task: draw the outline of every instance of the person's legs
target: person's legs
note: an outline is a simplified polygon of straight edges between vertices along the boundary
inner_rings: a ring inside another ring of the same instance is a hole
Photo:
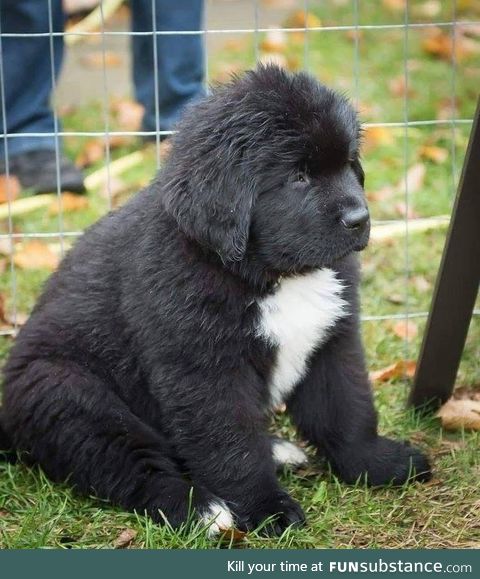
[[[136,99],[146,108],[142,128],[147,131],[171,131],[186,104],[204,94],[203,82],[204,74],[204,43],[202,34],[161,34],[156,36],[156,58],[154,51],[153,36],[133,36],[133,73]],[[132,31],[202,31],[203,4],[202,0],[132,0]],[[155,57],[157,62],[158,100],[156,99],[155,78]]]
[[[42,34],[34,37],[16,36],[1,36],[1,67],[0,71],[1,95],[4,105],[0,106],[0,173],[5,172],[8,164],[9,172],[17,176],[22,186],[37,192],[55,191],[57,187],[57,166],[54,116],[50,104],[50,96],[52,88],[52,72],[56,81],[62,65],[64,44],[62,36],[49,37],[48,32],[64,32],[64,17],[61,0],[0,0],[0,26],[2,34]],[[82,174],[61,154],[59,159],[60,189],[80,192],[84,190]],[[17,135],[26,135],[5,137],[5,133]],[[40,136],[27,136],[37,132]]]
[[[54,120],[49,101],[52,85],[51,49],[49,36],[31,37],[8,37],[2,36],[1,43],[3,71],[3,90],[5,101],[5,121],[1,109],[0,114],[2,133],[6,125],[7,133],[48,133],[40,137],[9,137],[7,143],[9,157],[25,151],[55,148],[55,137],[47,135],[54,132]],[[2,0],[0,7],[0,24],[2,33],[16,33],[23,34],[46,33],[50,32],[49,15],[49,0]],[[51,11],[52,27],[54,32],[62,32],[64,21],[61,0],[51,0]],[[53,36],[54,73],[58,76],[63,58],[63,36]],[[5,144],[3,136],[0,156],[5,157]]]

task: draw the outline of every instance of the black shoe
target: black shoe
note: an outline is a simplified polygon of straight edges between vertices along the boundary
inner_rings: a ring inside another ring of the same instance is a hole
[[[9,174],[17,177],[23,189],[30,189],[34,194],[47,193],[53,193],[57,191],[57,172],[56,155],[54,150],[46,149],[39,149],[30,151],[12,156],[9,160]],[[60,190],[80,194],[85,193],[84,177],[81,171],[68,159],[60,153],[59,162]],[[5,161],[0,161],[0,173],[5,173]]]

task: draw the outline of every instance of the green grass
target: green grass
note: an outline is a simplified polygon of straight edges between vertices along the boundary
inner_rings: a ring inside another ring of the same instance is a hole
[[[281,483],[300,501],[307,515],[308,524],[304,529],[286,532],[279,539],[268,539],[252,532],[239,546],[260,548],[361,547],[467,547],[480,545],[478,482],[480,472],[479,433],[445,433],[436,418],[420,419],[404,408],[409,382],[401,378],[377,387],[375,393],[382,433],[415,441],[431,455],[435,474],[431,484],[371,490],[361,485],[350,487],[339,483],[326,468],[312,457],[311,465],[299,473],[284,472]],[[410,29],[406,52],[402,30],[363,31],[359,41],[359,83],[355,83],[354,44],[345,32],[309,32],[309,69],[321,79],[358,99],[364,122],[402,121],[406,116],[404,97],[392,95],[391,82],[404,74],[404,55],[410,58],[408,116],[410,120],[436,119],[450,98],[452,85],[455,79],[458,118],[472,118],[480,79],[478,56],[463,59],[453,80],[450,63],[427,56],[421,47],[425,31]],[[97,499],[76,497],[66,486],[51,484],[39,469],[0,464],[0,548],[60,547],[65,548],[111,548],[122,531],[127,528],[137,531],[131,546],[150,548],[197,548],[228,547],[230,543],[207,540],[205,530],[197,527],[176,532],[155,525],[142,515],[128,514]],[[469,125],[441,125],[390,129],[385,143],[367,144],[364,160],[373,219],[401,219],[397,205],[406,199],[403,187],[381,201],[375,193],[387,186],[402,184],[405,168],[424,162],[427,175],[419,188],[410,191],[409,204],[419,217],[449,213],[468,137]],[[363,254],[362,304],[365,315],[387,315],[427,311],[445,237],[445,228],[427,233],[371,245]],[[376,370],[402,358],[414,359],[418,352],[426,318],[414,318],[419,334],[407,343],[395,335],[392,320],[365,321],[363,329],[369,367]],[[15,232],[48,232],[81,231],[108,210],[108,199],[92,191],[88,209],[53,217],[45,211],[38,211],[13,221]],[[5,297],[7,312],[13,309],[13,287],[17,295],[16,306],[19,313],[29,313],[49,271],[16,269],[13,279],[8,264],[0,279],[0,293]],[[212,78],[223,76],[227,67],[247,67],[253,64],[255,52],[252,38],[241,36],[210,60]],[[457,383],[470,386],[480,383],[480,318],[473,317]],[[63,123],[67,130],[102,130],[104,125],[101,105],[95,103],[67,114]],[[387,10],[382,2],[360,3],[359,24],[403,23],[403,13]],[[353,25],[352,3],[321,3],[318,14],[324,25]],[[143,164],[121,176],[132,193],[155,173],[155,154],[149,151]],[[421,148],[428,144],[449,150],[447,161],[438,164],[421,159]],[[290,60],[303,64],[303,40],[287,33],[286,48]],[[274,430],[286,436],[294,436],[286,416],[275,416]],[[84,145],[84,139],[71,137],[65,140],[66,151],[74,158]],[[465,19],[479,19],[472,3],[462,2],[458,16]],[[451,19],[453,2],[442,2],[438,21]],[[12,343],[11,337],[0,337],[0,360],[4,360]],[[112,152],[113,159],[134,150],[140,145],[134,141]],[[416,8],[423,3],[413,1],[410,21],[420,21]],[[8,231],[6,223],[0,225],[2,232]],[[116,129],[113,115],[109,127]]]

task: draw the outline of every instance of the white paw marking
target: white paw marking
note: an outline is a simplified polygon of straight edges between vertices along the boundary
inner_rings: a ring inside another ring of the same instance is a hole
[[[277,466],[288,466],[297,467],[305,464],[308,462],[308,458],[305,452],[300,448],[291,442],[284,440],[273,440],[272,451],[274,461]]]
[[[257,334],[278,348],[269,384],[272,406],[280,405],[288,396],[306,372],[308,359],[314,349],[322,345],[328,336],[329,331],[341,317],[348,315],[346,308],[347,304],[342,298],[343,283],[335,277],[337,273],[327,267],[308,274],[282,278],[274,293],[258,302],[261,314]]]
[[[218,534],[234,527],[234,520],[231,512],[223,501],[219,500],[220,501],[211,502],[208,506],[208,510],[202,514],[201,518],[203,525],[209,525],[207,533],[208,537],[213,537]]]

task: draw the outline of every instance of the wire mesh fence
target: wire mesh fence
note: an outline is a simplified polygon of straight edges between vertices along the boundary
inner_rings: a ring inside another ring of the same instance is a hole
[[[29,0],[1,0],[0,69],[3,171],[0,240],[2,260],[1,287],[4,307],[1,336],[15,335],[48,272],[49,267],[27,268],[18,257],[31,242],[42,243],[35,250],[60,257],[85,227],[147,182],[161,165],[165,140],[174,129],[166,124],[161,109],[163,85],[161,38],[175,38],[180,48],[187,37],[199,39],[204,89],[262,61],[272,60],[290,69],[304,69],[349,95],[360,110],[365,131],[364,159],[367,166],[367,190],[375,227],[401,223],[405,231],[394,241],[394,266],[381,287],[395,284],[394,295],[381,300],[374,290],[364,309],[364,322],[406,320],[405,357],[409,357],[409,320],[426,318],[428,299],[416,299],[412,287],[427,271],[434,276],[445,228],[435,242],[440,247],[433,258],[427,248],[433,241],[428,235],[412,243],[412,231],[420,220],[435,229],[442,220],[447,224],[480,83],[480,11],[477,2],[426,0],[383,0],[375,3],[358,0],[226,0],[186,1],[148,0],[87,2],[94,11],[68,19],[65,27],[54,17],[62,8],[60,0],[39,0],[46,28],[38,29],[25,22],[17,29],[5,28],[8,12],[33,3]],[[7,73],[12,47],[37,40],[48,63],[53,125],[51,130],[13,129],[9,124]],[[56,186],[42,206],[28,212],[20,211],[18,195],[12,177],[12,150],[17,150],[16,141],[33,142],[51,138],[56,159]],[[148,38],[154,123],[148,127],[119,113],[126,94],[131,95],[129,43]],[[70,212],[62,195],[61,158],[64,148],[69,156],[78,160],[91,142],[97,145],[95,160],[85,164],[88,203],[77,212]],[[374,250],[365,277],[374,282],[382,253]],[[150,28],[135,27],[135,13],[148,4]],[[70,50],[63,76],[59,77],[58,42]],[[181,27],[172,29],[164,15],[179,10]],[[203,12],[196,28],[188,27],[194,11]],[[78,0],[68,0],[63,7],[68,10],[86,3]],[[418,253],[427,253],[418,266]],[[118,195],[119,179],[124,191]],[[143,150],[145,140],[152,143]]]

